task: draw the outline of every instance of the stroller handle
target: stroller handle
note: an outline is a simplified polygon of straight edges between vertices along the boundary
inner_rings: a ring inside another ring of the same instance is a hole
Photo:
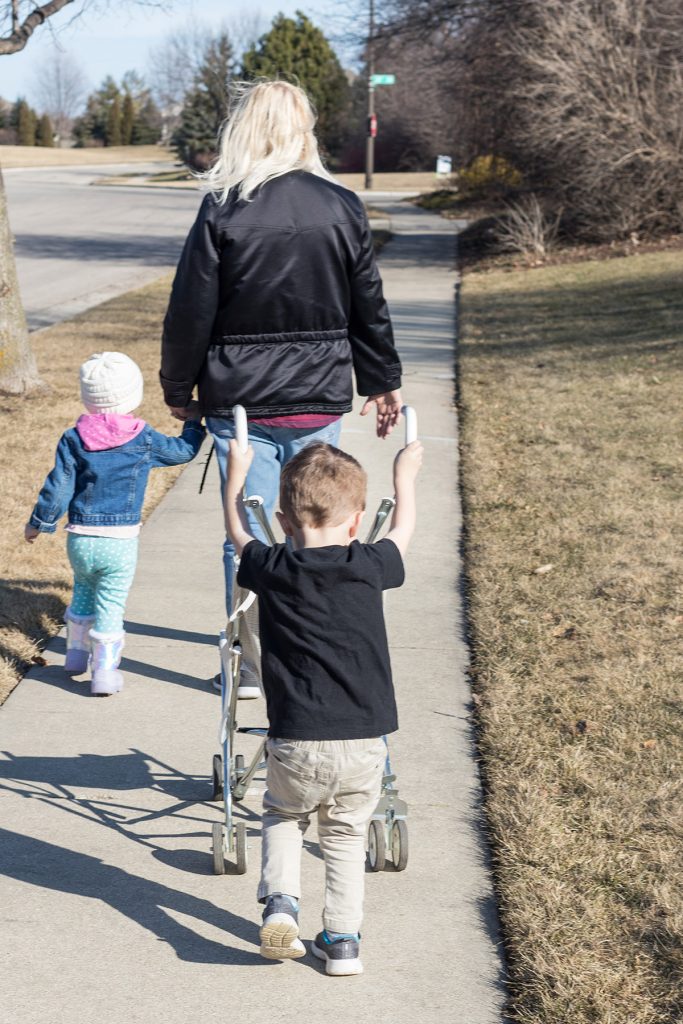
[[[246,452],[248,447],[248,431],[247,418],[245,408],[241,405],[235,405],[233,408],[233,416],[235,424],[236,438],[239,447],[242,452]]]
[[[233,415],[235,423],[236,439],[241,451],[246,451],[248,446],[248,429],[246,411],[242,405],[235,405],[233,408]],[[405,405],[400,409],[405,419],[405,444],[406,446],[417,440],[418,435],[417,422],[417,414],[415,408],[411,406]]]
[[[418,439],[418,433],[417,414],[415,408],[411,406],[405,405],[400,409],[405,419],[405,445],[407,446]]]

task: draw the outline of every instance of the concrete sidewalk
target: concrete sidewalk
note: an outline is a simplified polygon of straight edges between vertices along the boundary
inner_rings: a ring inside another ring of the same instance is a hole
[[[381,266],[405,369],[404,397],[417,408],[427,457],[419,483],[419,527],[408,561],[406,586],[388,595],[387,610],[401,727],[390,746],[401,795],[409,804],[410,860],[406,871],[368,874],[362,952],[366,974],[350,979],[328,979],[313,956],[281,964],[262,960],[258,954],[259,797],[253,792],[241,809],[249,829],[250,867],[246,876],[212,875],[210,829],[222,808],[209,802],[211,757],[217,749],[219,699],[208,684],[217,669],[216,633],[222,625],[221,518],[214,465],[205,494],[197,494],[203,458],[190,466],[144,527],[138,575],[129,601],[124,693],[106,700],[90,699],[87,687],[62,675],[64,640],[57,639],[47,653],[48,666],[31,671],[0,711],[0,793],[1,1019],[12,1023],[183,1024],[220,1019],[248,1024],[291,1021],[312,1024],[335,1018],[353,1024],[496,1024],[503,1019],[504,994],[495,909],[480,822],[480,790],[472,743],[460,587],[460,509],[457,487],[457,426],[453,403],[454,223],[410,208],[390,208],[396,235],[382,252]],[[400,438],[377,442],[370,420],[349,415],[342,442],[370,471],[369,511],[383,494],[391,494],[391,463]],[[319,930],[323,872],[313,827],[305,840],[301,928],[306,941]],[[243,704],[242,725],[263,723],[263,701]]]

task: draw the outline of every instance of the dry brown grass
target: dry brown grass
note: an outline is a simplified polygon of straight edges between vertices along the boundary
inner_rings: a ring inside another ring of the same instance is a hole
[[[682,253],[678,252],[512,273],[491,273],[465,278],[459,363],[462,415],[463,474],[468,530],[466,552],[474,660],[474,691],[503,926],[509,956],[514,1020],[537,1024],[670,1024],[683,1018],[683,901],[681,756],[683,463],[681,451],[683,367]]]
[[[161,161],[175,161],[175,155],[170,151],[162,147],[153,145],[137,146],[78,148],[67,149],[25,146],[10,146],[2,145],[0,149],[0,167],[4,169],[11,168],[20,168],[82,166]]]
[[[430,172],[396,172],[374,174],[374,191],[418,192],[433,188],[439,183],[436,175]],[[187,189],[197,189],[201,186],[197,179],[191,178],[181,169],[152,175],[144,178],[128,175],[101,179],[100,184],[111,185],[133,184],[139,186]],[[334,178],[347,187],[357,191],[364,190],[365,174],[337,174]],[[169,159],[173,159],[173,154],[167,154]],[[105,150],[105,152],[114,152],[114,150]],[[162,155],[157,159],[164,159]]]
[[[378,172],[373,175],[373,190],[378,192],[385,191],[409,191],[420,192],[437,187],[440,180],[433,172]],[[334,177],[347,187],[357,191],[363,190],[365,186],[365,175],[362,173],[334,174]]]
[[[170,276],[151,285],[109,301],[71,320],[32,335],[32,346],[48,391],[29,398],[1,398],[0,407],[3,423],[3,519],[0,528],[0,676],[0,704],[15,685],[33,658],[39,655],[40,643],[59,630],[71,583],[62,528],[52,535],[41,535],[32,546],[23,541],[23,529],[43,480],[53,464],[55,446],[62,432],[73,424],[83,410],[79,400],[78,367],[94,351],[115,350],[127,352],[141,367],[146,385],[145,397],[139,413],[154,427],[168,433],[178,433],[179,427],[164,405],[158,380],[161,323],[170,288]],[[143,513],[147,516],[178,475],[179,469],[157,469],[151,474]]]

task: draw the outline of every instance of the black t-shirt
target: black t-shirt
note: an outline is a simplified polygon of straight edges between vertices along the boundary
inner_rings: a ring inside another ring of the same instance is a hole
[[[237,582],[258,594],[263,675],[271,737],[289,739],[334,740],[370,738],[390,733],[398,728],[396,708],[382,604],[382,591],[402,585],[405,576],[401,555],[393,541],[386,539],[374,544],[335,545],[294,550],[283,544],[268,547],[255,539],[243,550]]]

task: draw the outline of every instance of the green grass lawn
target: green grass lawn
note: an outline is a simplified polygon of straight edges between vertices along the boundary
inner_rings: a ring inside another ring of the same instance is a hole
[[[664,253],[511,273],[493,272],[464,278],[459,373],[469,609],[472,630],[474,698],[501,915],[509,959],[513,1019],[535,1024],[668,1024],[683,1019],[683,870],[683,815],[681,705],[683,678],[683,408],[683,252]]]

